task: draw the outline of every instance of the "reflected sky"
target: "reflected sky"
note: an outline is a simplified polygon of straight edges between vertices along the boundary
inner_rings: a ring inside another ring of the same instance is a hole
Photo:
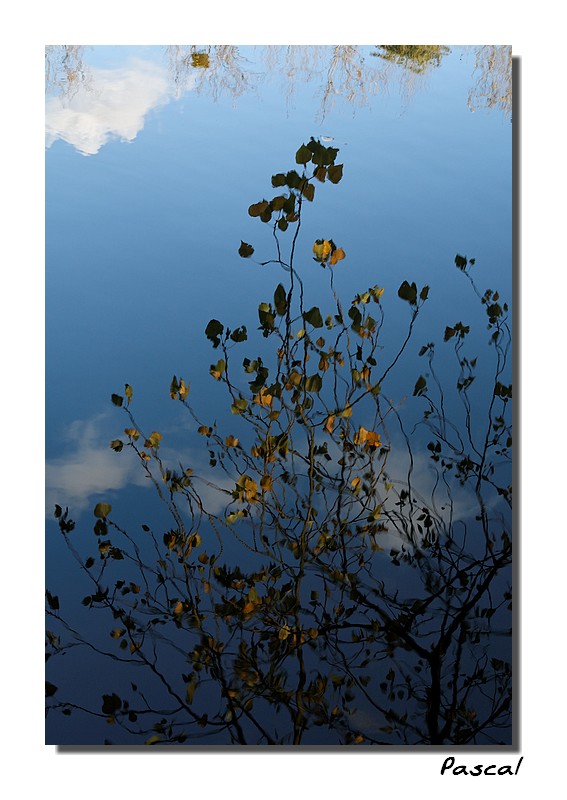
[[[79,47],[62,59],[60,49],[52,52],[46,104],[47,409],[48,505],[62,488],[60,503],[85,507],[108,489],[120,489],[133,478],[112,452],[94,456],[95,444],[103,452],[113,434],[107,398],[127,381],[136,387],[137,408],[167,430],[185,426],[167,403],[167,387],[173,373],[190,378],[196,402],[221,414],[221,398],[212,394],[206,378],[212,355],[202,333],[211,315],[238,324],[254,315],[262,291],[273,291],[274,273],[239,259],[236,250],[241,238],[270,256],[270,235],[246,215],[247,205],[266,191],[270,174],[291,164],[296,145],[313,135],[325,136],[340,148],[346,179],[331,193],[324,188],[304,219],[305,242],[328,235],[343,243],[349,257],[336,277],[340,292],[349,296],[378,282],[392,295],[403,277],[432,284],[431,305],[444,318],[438,330],[424,331],[421,339],[441,335],[446,310],[468,289],[452,266],[455,251],[476,255],[479,285],[511,289],[511,130],[507,116],[496,109],[471,112],[468,99],[478,77],[474,53],[456,49],[443,55],[439,64],[416,76],[376,56],[377,48],[208,48],[208,68],[202,67],[204,48]],[[320,297],[326,290],[306,248],[305,279],[307,289]],[[392,319],[392,342],[395,347],[407,319]],[[479,337],[482,317],[472,308]],[[75,468],[78,461],[90,462],[89,470]],[[187,433],[186,447],[199,446]]]
[[[384,288],[386,311],[382,356],[386,364],[406,337],[409,309],[395,296],[403,279],[431,286],[403,371],[391,375],[387,395],[407,416],[409,429],[421,412],[411,390],[425,366],[418,350],[429,341],[442,342],[445,326],[461,320],[472,327],[466,355],[478,358],[479,376],[470,393],[476,408],[484,410],[493,375],[488,372],[486,315],[454,262],[456,252],[475,258],[474,277],[481,292],[490,287],[511,300],[512,228],[512,170],[508,49],[448,47],[416,71],[379,45],[364,47],[85,47],[48,49],[46,111],[46,497],[49,584],[75,591],[60,545],[48,546],[58,530],[51,517],[54,504],[62,505],[92,539],[92,511],[96,502],[110,502],[122,525],[136,529],[153,517],[152,488],[136,460],[109,448],[110,441],[122,435],[128,420],[109,400],[128,383],[134,390],[133,410],[142,430],[161,432],[164,464],[188,466],[205,479],[212,477],[205,445],[192,419],[168,396],[171,377],[180,375],[191,384],[191,400],[208,426],[221,421],[228,434],[238,434],[238,421],[228,417],[225,391],[208,373],[218,356],[203,333],[212,316],[234,329],[245,323],[253,333],[259,301],[272,299],[275,285],[287,277],[278,265],[258,266],[275,256],[272,232],[247,214],[248,206],[271,192],[270,175],[293,168],[296,149],[314,135],[338,147],[345,174],[339,186],[317,185],[315,202],[304,209],[296,263],[307,295],[323,308],[329,297],[328,275],[312,258],[312,243],[319,238],[333,238],[348,255],[335,269],[336,290],[348,306],[356,294],[377,284]],[[413,488],[428,497],[435,482],[427,454],[418,454],[413,463]],[[393,433],[390,466],[394,480],[403,481],[409,470],[402,439]],[[470,520],[475,508],[474,492],[455,494],[452,520]],[[440,349],[438,378],[455,383],[456,361]],[[226,499],[202,483],[202,494],[212,512],[221,512]],[[241,241],[253,243],[255,258],[244,260],[237,255]],[[255,358],[265,345],[259,336],[241,352]],[[230,489],[230,481],[214,477],[222,489]],[[463,408],[450,409],[462,420]]]

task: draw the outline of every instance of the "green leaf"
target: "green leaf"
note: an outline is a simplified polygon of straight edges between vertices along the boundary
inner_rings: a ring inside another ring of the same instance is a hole
[[[144,744],[150,746],[155,744],[162,740],[162,737],[156,734],[154,734],[147,739]]]
[[[305,383],[305,387],[306,391],[318,393],[322,387],[322,380],[321,376],[316,372],[314,375],[307,377]]]
[[[112,508],[111,504],[105,503],[98,503],[95,507],[93,512],[95,517],[103,519],[107,518],[111,512]]]
[[[246,258],[251,257],[254,252],[253,246],[241,240],[241,244],[238,252],[241,257]]]
[[[323,322],[322,317],[320,311],[318,307],[313,307],[308,311],[303,313],[303,317],[304,321],[312,325],[313,327],[318,328],[323,327]]]
[[[362,314],[355,306],[351,306],[348,312],[348,316],[352,319],[353,323],[352,322],[352,327],[357,333],[360,329],[362,321]]]
[[[215,348],[219,346],[220,342],[220,336],[224,330],[224,326],[216,319],[210,320],[205,329],[205,334],[209,340],[213,341],[213,347]]]
[[[287,214],[291,214],[294,212],[296,199],[294,194],[292,192],[286,200],[283,207],[283,211]]]
[[[311,160],[312,154],[310,149],[303,143],[297,151],[295,157],[296,163],[305,165]]]
[[[290,170],[286,175],[286,182],[289,187],[293,189],[298,189],[301,185],[303,179],[299,175],[296,170]]]
[[[120,439],[115,439],[110,442],[110,447],[116,452],[120,452],[123,448],[123,443]]]
[[[114,693],[111,695],[103,695],[102,698],[103,699],[102,710],[103,714],[110,716],[114,715],[122,706],[122,702],[120,698]]]
[[[235,400],[231,407],[231,412],[234,414],[241,414],[247,409],[248,405],[248,401],[244,398],[240,398]]]
[[[315,192],[315,187],[312,183],[305,182],[302,187],[301,192],[304,197],[309,201],[313,201]]]
[[[455,264],[459,269],[464,270],[466,267],[468,262],[466,256],[465,257],[457,254],[455,257]]]
[[[327,169],[325,167],[321,166],[317,166],[314,171],[313,174],[314,177],[321,182],[324,182],[327,173]]]
[[[123,397],[120,397],[122,396],[116,394],[112,394],[111,397],[112,403],[117,406],[122,406],[123,402]]]
[[[421,291],[419,296],[422,301],[423,301],[427,300],[429,291],[429,286],[424,286]]]
[[[125,394],[127,398],[128,402],[128,406],[132,400],[133,392],[132,388],[129,384],[125,384]]]
[[[242,342],[247,340],[247,330],[245,326],[241,326],[233,331],[230,336],[230,339],[235,342]]]
[[[340,181],[343,175],[343,164],[337,165],[329,166],[327,172],[327,177],[331,183],[336,184]]]
[[[328,147],[325,150],[325,165],[333,165],[336,157],[338,153],[338,148]],[[342,165],[339,165],[341,168],[342,170]]]
[[[250,205],[248,212],[251,217],[259,217],[265,212],[269,209],[269,204],[265,199],[257,203]]]
[[[271,177],[272,188],[273,186],[274,188],[286,185],[286,177],[284,173],[279,173]]]
[[[414,388],[413,395],[416,396],[424,394],[424,390],[426,387],[426,381],[424,377],[420,376],[417,381]]]
[[[236,520],[245,516],[246,516],[246,512],[244,510],[240,510],[227,515],[227,516],[225,520],[228,525],[233,524]]]
[[[408,302],[413,305],[415,305],[417,300],[417,287],[414,281],[411,285],[405,280],[399,288],[398,292],[398,296],[402,299]]]
[[[284,288],[282,284],[279,284],[276,289],[274,296],[274,303],[277,314],[281,316],[285,315],[287,308],[287,296]]]
[[[274,312],[270,305],[270,304],[264,302],[259,304],[258,310],[258,314],[261,327],[264,329],[264,335],[268,335],[268,332],[274,329]]]

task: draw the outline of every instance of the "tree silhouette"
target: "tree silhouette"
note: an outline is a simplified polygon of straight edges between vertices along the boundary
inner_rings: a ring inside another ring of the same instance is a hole
[[[466,353],[470,328],[460,320],[445,328],[442,361],[456,358],[456,382],[440,381],[436,344],[422,345],[423,374],[412,377],[410,391],[422,407],[417,423],[389,393],[394,377],[407,379],[406,359],[430,291],[404,279],[391,301],[377,284],[357,294],[346,304],[335,290],[334,269],[346,269],[347,253],[330,238],[319,238],[311,247],[313,261],[329,282],[329,308],[323,309],[308,299],[299,269],[301,221],[314,197],[344,177],[337,150],[313,139],[298,148],[293,168],[272,175],[273,197],[252,203],[247,213],[272,228],[275,256],[259,265],[275,264],[287,278],[258,307],[257,331],[211,319],[204,332],[215,354],[209,376],[226,395],[227,417],[214,424],[191,406],[189,381],[176,374],[170,383],[170,398],[184,407],[209,452],[209,471],[198,475],[191,465],[168,466],[161,457],[162,434],[144,431],[135,416],[133,387],[111,397],[127,421],[123,435],[110,443],[118,458],[135,457],[152,484],[170,523],[129,531],[105,502],[94,507],[97,555],[83,555],[88,546],[63,506],[55,509],[59,530],[90,587],[82,602],[94,621],[83,630],[61,609],[58,595],[47,590],[48,712],[97,716],[120,728],[121,740],[138,744],[341,745],[485,744],[510,742],[511,691],[510,636],[511,497],[510,470],[512,386],[506,383],[510,342],[507,306],[492,289],[480,294],[471,274],[475,261],[457,254],[455,262],[486,312],[491,362],[490,390],[483,407],[473,395],[478,359]],[[57,661],[86,650],[107,664],[108,692],[94,699],[57,681]],[[393,343],[386,316],[387,301],[407,316],[406,330],[386,360],[382,343]],[[424,496],[416,464],[425,455],[434,475],[431,491]],[[256,248],[241,240],[240,257],[252,260]],[[463,495],[475,507],[465,515],[457,511]]]

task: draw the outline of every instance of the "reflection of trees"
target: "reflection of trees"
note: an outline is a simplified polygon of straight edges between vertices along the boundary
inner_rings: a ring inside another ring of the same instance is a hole
[[[385,83],[383,76],[366,60],[364,50],[361,46],[338,45],[333,47],[323,46],[307,46],[267,47],[265,62],[269,69],[281,73],[285,80],[287,96],[291,98],[298,83],[309,83],[315,79],[320,87],[317,91],[318,101],[318,117],[323,120],[338,98],[356,106],[363,106],[370,96],[378,93],[380,86]]]
[[[415,433],[402,408],[389,397],[393,375],[404,375],[404,364],[430,291],[403,280],[395,301],[407,316],[407,328],[387,360],[383,348],[392,342],[382,290],[377,285],[344,302],[335,292],[333,269],[342,269],[346,253],[330,239],[314,243],[315,267],[329,283],[329,308],[321,309],[308,299],[296,264],[302,215],[318,193],[342,179],[343,165],[335,163],[339,151],[312,140],[297,151],[296,168],[272,176],[275,197],[252,204],[248,213],[273,229],[276,265],[287,278],[258,309],[259,334],[249,343],[246,325],[230,328],[213,318],[204,331],[216,352],[210,370],[213,385],[226,390],[227,417],[218,424],[200,416],[191,404],[188,383],[174,375],[169,391],[206,443],[211,474],[197,475],[189,465],[166,466],[161,455],[161,433],[144,433],[134,416],[132,386],[112,399],[125,415],[124,435],[110,443],[119,458],[133,456],[152,483],[170,521],[143,525],[139,533],[127,529],[108,503],[95,507],[95,545],[89,549],[62,507],[55,508],[60,530],[89,587],[82,603],[98,622],[82,631],[64,602],[48,591],[49,713],[88,714],[114,723],[129,742],[272,744],[484,744],[509,742],[511,675],[509,644],[511,543],[508,518],[512,490],[509,485],[511,385],[505,384],[510,337],[506,306],[495,292],[478,293],[473,279],[474,261],[458,255],[454,261],[477,293],[489,333],[492,373],[478,374],[477,359],[467,352],[469,325],[453,319],[445,328],[442,361],[455,358],[456,380],[440,381],[435,344],[425,344],[418,353],[426,366],[409,388],[423,415]],[[70,661],[81,648],[93,654],[93,664],[105,664],[109,688],[97,699],[74,691],[57,677],[57,657]],[[419,454],[425,455],[434,472],[433,490],[426,496],[416,473]],[[393,464],[398,447],[391,432],[403,443],[407,465],[401,478]],[[485,406],[472,396],[476,379],[489,379]],[[475,504],[472,514],[456,513],[461,491]],[[254,247],[242,241],[239,252],[244,259],[254,256]]]
[[[81,86],[88,86],[90,81],[90,73],[83,60],[84,46],[56,45],[45,47],[45,74],[46,90],[60,94],[66,98],[71,98]]]
[[[188,88],[195,86],[196,90],[208,93],[215,100],[226,94],[235,99],[253,87],[256,76],[247,69],[246,60],[241,54],[239,48],[233,45],[211,46],[183,45],[185,46],[167,46],[166,51],[169,73],[175,88],[176,95],[180,95]]]
[[[323,46],[271,46],[249,49],[263,61],[263,68],[254,64],[243,55],[241,48],[231,45],[219,46],[180,45],[166,47],[164,53],[173,90],[176,96],[190,89],[209,94],[215,99],[225,95],[235,99],[257,88],[265,71],[281,75],[288,98],[292,97],[298,84],[317,82],[318,116],[322,120],[338,99],[356,106],[365,104],[371,96],[397,88],[406,101],[426,85],[427,78],[452,49],[441,45],[382,45],[368,58],[367,48],[351,45]],[[482,107],[495,108],[510,114],[512,97],[511,78],[511,48],[500,46],[474,48],[476,84],[469,93],[469,106],[473,109]],[[89,71],[83,60],[83,46],[48,46],[46,50],[46,87],[67,97],[72,96],[79,85],[89,86]]]
[[[421,74],[431,68],[440,66],[441,60],[444,55],[450,52],[450,48],[445,46],[437,45],[381,45],[378,52],[372,54],[384,60],[395,64],[417,74]]]
[[[469,93],[468,104],[472,111],[478,108],[484,108],[497,109],[504,112],[510,118],[512,114],[512,49],[508,46],[498,46],[490,45],[475,49],[475,69],[474,73],[477,77],[476,83]]]

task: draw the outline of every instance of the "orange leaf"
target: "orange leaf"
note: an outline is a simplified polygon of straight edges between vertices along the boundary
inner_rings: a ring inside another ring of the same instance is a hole
[[[336,264],[339,261],[344,259],[345,257],[345,253],[343,249],[341,248],[337,248],[332,254],[331,259],[330,257],[329,263],[332,265]]]

